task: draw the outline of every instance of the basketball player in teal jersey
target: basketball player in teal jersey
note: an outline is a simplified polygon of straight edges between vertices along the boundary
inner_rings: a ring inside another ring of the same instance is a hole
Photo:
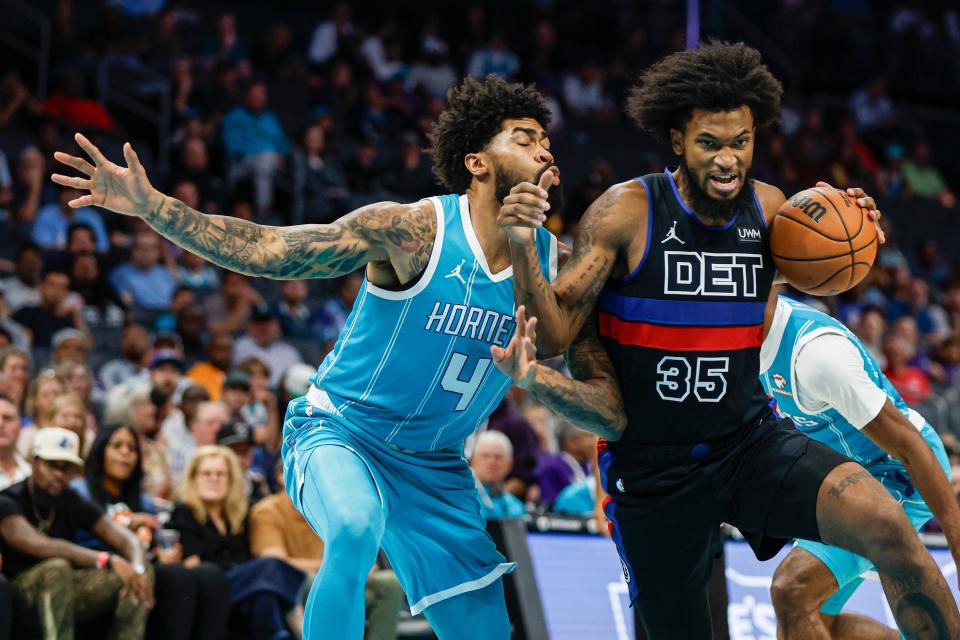
[[[860,340],[836,319],[782,295],[768,306],[765,324],[766,335],[760,353],[760,380],[782,415],[789,417],[801,432],[858,462],[895,498],[917,530],[935,516],[942,527],[956,564],[960,564],[960,509],[950,483],[950,464],[939,435],[919,413],[907,406]],[[873,640],[896,640],[900,635],[872,618],[840,611],[864,578],[863,574],[876,568],[863,556],[820,542],[800,540],[775,572],[771,593],[782,639],[833,638]]]
[[[749,178],[755,141],[761,129],[778,117],[781,87],[754,50],[742,44],[709,43],[697,49],[674,53],[652,65],[632,92],[626,111],[642,128],[671,145],[680,165],[613,186],[590,207],[580,221],[572,255],[553,284],[538,269],[534,229],[542,224],[532,216],[547,196],[540,184],[520,183],[504,201],[500,219],[510,234],[517,300],[536,320],[541,350],[562,351],[586,326],[594,325],[619,381],[627,422],[621,437],[603,447],[598,465],[608,500],[605,509],[631,595],[651,639],[705,640],[712,637],[707,585],[722,521],[738,527],[761,560],[771,558],[788,539],[803,538],[836,546],[866,557],[877,567],[894,617],[909,638],[960,638],[960,613],[944,578],[893,497],[861,466],[777,418],[758,379],[764,314],[774,276],[767,227],[786,198],[778,188]],[[862,208],[875,209],[874,201],[857,188],[846,191]]]
[[[89,191],[70,206],[96,205],[123,214],[137,216],[175,243],[225,268],[260,277],[283,279],[335,277],[366,267],[365,283],[336,345],[320,367],[307,396],[290,402],[284,426],[282,447],[287,492],[326,545],[323,565],[309,596],[304,627],[307,639],[361,639],[364,632],[364,581],[382,544],[416,613],[423,611],[442,639],[508,638],[510,633],[500,577],[512,569],[487,535],[473,478],[463,454],[464,442],[499,403],[512,380],[492,365],[492,351],[507,346],[515,328],[512,274],[507,237],[495,220],[503,199],[515,184],[529,180],[545,189],[559,179],[545,130],[550,114],[541,96],[530,88],[492,78],[466,81],[452,92],[432,136],[432,156],[436,173],[452,193],[410,204],[380,203],[366,206],[331,224],[269,228],[231,217],[204,215],[153,189],[132,147],[124,145],[127,168],[112,163],[81,134],[75,138],[93,162],[58,152],[55,158],[85,175],[81,177],[53,176],[55,182]],[[618,423],[619,395],[594,369],[598,360],[587,358],[584,384],[570,382],[598,408],[601,434],[613,437],[607,426]],[[538,265],[548,279],[556,273],[558,259],[557,240],[544,230],[537,230]],[[545,200],[531,218],[541,222],[549,205]]]

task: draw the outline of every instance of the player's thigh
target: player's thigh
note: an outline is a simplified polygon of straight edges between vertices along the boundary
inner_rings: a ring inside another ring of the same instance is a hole
[[[607,507],[608,516],[614,524],[613,540],[620,556],[631,597],[650,638],[710,638],[712,634],[708,592],[707,587],[714,555],[719,551],[720,539],[719,521],[710,515],[714,512],[705,504],[691,504],[681,509],[676,503],[669,509],[637,509],[614,500],[612,506]]]
[[[355,450],[340,445],[324,444],[315,447],[301,457],[298,463],[302,476],[299,486],[301,511],[315,532],[323,539],[329,541],[331,537],[343,531],[369,530],[380,540],[384,527],[384,509],[378,487],[367,461]]]
[[[907,552],[919,551],[922,547],[904,510],[876,478],[860,465],[854,462],[848,462],[834,469],[821,484],[817,500],[817,519],[821,541],[873,558],[871,554],[884,550]]]

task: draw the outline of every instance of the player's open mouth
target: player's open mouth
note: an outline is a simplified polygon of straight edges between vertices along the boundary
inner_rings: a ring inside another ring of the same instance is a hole
[[[723,192],[731,192],[737,189],[739,185],[739,177],[735,174],[714,174],[709,177],[710,182],[716,190]]]

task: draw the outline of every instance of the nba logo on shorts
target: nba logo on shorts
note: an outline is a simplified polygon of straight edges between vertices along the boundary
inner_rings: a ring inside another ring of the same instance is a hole
[[[619,492],[625,492],[625,489],[624,484],[622,478],[618,478],[616,481],[615,485]]]
[[[621,564],[624,577],[625,580],[628,584],[631,580],[629,570],[623,559],[621,557]]]
[[[783,389],[786,385],[786,380],[782,375],[778,374],[774,374],[773,377],[774,382],[778,388]]]
[[[313,414],[314,408],[312,404],[308,404],[306,408],[305,407],[305,412],[306,416],[311,417]]]

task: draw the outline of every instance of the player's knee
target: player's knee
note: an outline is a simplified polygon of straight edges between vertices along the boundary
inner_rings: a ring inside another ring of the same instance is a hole
[[[380,536],[375,525],[367,514],[352,512],[343,515],[332,527],[326,544],[333,549],[334,547],[358,556],[369,555],[375,556],[380,546]]]
[[[885,506],[877,510],[871,520],[871,525],[867,530],[862,532],[867,553],[863,555],[877,563],[880,556],[893,560],[905,560],[916,554],[920,543],[916,533],[900,506],[894,503],[891,507]]]
[[[818,607],[817,599],[811,589],[811,584],[805,577],[802,571],[791,569],[789,556],[775,572],[771,585],[771,601],[778,616],[805,615]]]

